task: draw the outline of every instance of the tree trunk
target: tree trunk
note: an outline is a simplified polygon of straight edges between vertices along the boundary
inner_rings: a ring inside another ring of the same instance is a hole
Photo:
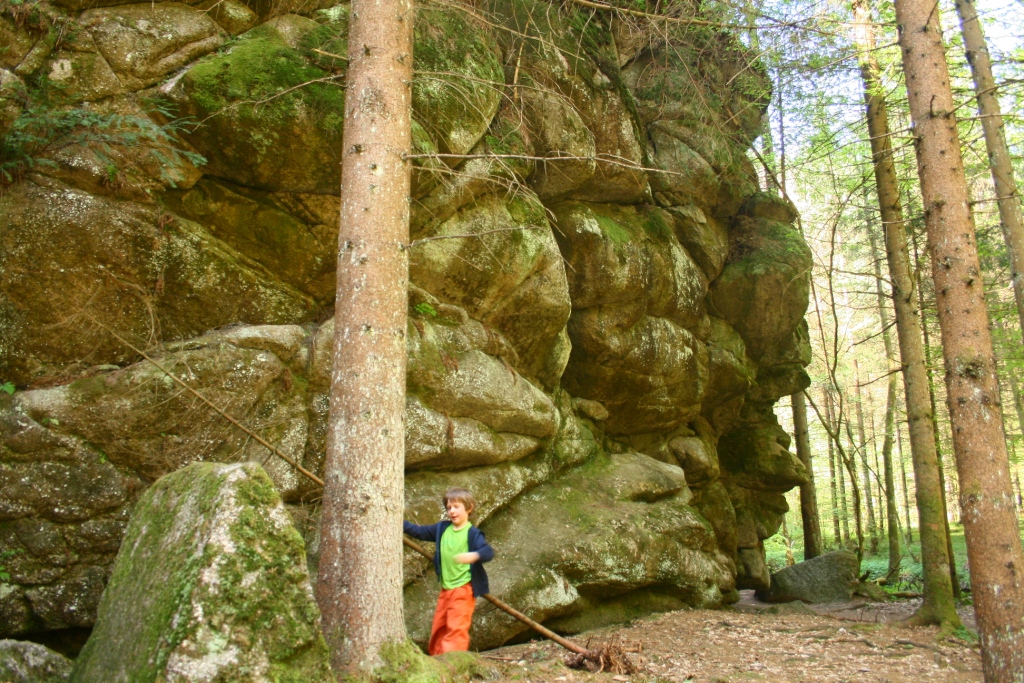
[[[410,171],[406,156],[411,146],[411,99],[413,8],[410,0],[353,0],[348,39],[348,65],[342,155],[342,178],[334,349],[321,528],[321,555],[316,592],[335,673],[366,672],[380,664],[380,649],[386,642],[406,639],[403,611],[402,522],[404,506],[404,432]]]
[[[875,231],[869,224],[868,228],[876,285],[876,299],[887,362],[887,367],[890,373],[888,377],[882,457],[888,545],[888,563],[887,580],[893,582],[898,578],[901,559],[897,502],[893,471],[892,452],[893,448],[897,389],[893,348],[889,325],[886,297],[882,284],[881,269],[881,256]]]
[[[1004,431],[999,406],[1000,400],[980,266],[940,23],[940,11],[932,0],[895,0],[905,78],[916,140],[916,149],[946,371],[947,403],[952,427],[974,601],[981,640],[983,669],[987,681],[1015,681],[1024,679],[1024,553],[1014,512]]]
[[[947,549],[946,553],[954,598],[960,600],[962,593],[952,546],[947,502],[945,469],[938,423],[933,371],[933,365],[927,320],[924,314],[924,294],[918,278],[918,302],[921,315],[921,330],[923,339],[930,409],[932,418],[933,438],[937,463],[943,531]],[[916,272],[920,275],[923,271],[916,238],[914,238],[914,255]]]
[[[831,508],[832,514],[834,547],[842,547],[843,537],[841,531],[839,509],[837,474],[834,447],[830,436],[828,442]],[[826,407],[826,419],[831,421],[830,406],[828,401],[822,401]]]
[[[925,363],[925,347],[921,334],[919,301],[915,294],[915,282],[911,271],[906,230],[892,150],[887,108],[879,77],[880,70],[875,57],[874,26],[867,0],[856,0],[854,7],[868,125],[880,212],[883,224],[903,376],[911,451],[916,489],[924,584],[923,601],[915,616],[916,621],[957,626],[960,622],[955,606],[950,568],[952,555],[948,553],[943,492],[940,476],[933,408]]]
[[[913,531],[909,499],[909,491],[902,437],[902,429],[898,427],[896,432],[897,438],[897,450],[899,458],[901,474],[904,509],[904,517],[906,520],[906,541],[908,545],[913,543]]]
[[[831,392],[826,390],[824,393],[828,425],[827,429],[831,441],[835,446],[838,460],[839,490],[842,509],[843,542],[848,543],[851,539],[849,527],[849,516],[843,472],[846,463],[840,439],[841,439],[842,424],[837,411]],[[857,516],[859,521],[859,513]]]
[[[978,106],[1003,233],[1011,268],[1011,279],[1021,332],[1024,333],[1024,223],[1010,154],[1005,137],[1003,120],[986,40],[975,7],[973,0],[956,0],[955,5],[960,21],[967,60],[971,68]]]
[[[867,511],[867,520],[870,543],[870,552],[875,555],[878,551],[878,535],[867,454],[867,446],[865,424],[863,410],[863,399],[862,395],[858,361],[855,357],[853,361],[855,376],[855,412],[857,423],[859,442],[854,448],[855,452],[859,452],[861,463],[861,484]],[[853,440],[851,435],[851,445],[853,445]]]
[[[812,463],[806,407],[803,391],[791,395],[797,455],[808,471],[810,481],[800,487],[801,513],[804,537],[804,560],[811,559],[818,556],[822,553],[821,533]]]

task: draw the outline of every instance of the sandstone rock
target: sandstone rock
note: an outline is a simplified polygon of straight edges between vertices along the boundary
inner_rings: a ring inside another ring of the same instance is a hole
[[[809,294],[810,252],[799,232],[791,225],[769,220],[740,216],[735,219],[730,235],[731,249],[729,259],[722,273],[712,284],[709,297],[711,307],[743,336],[748,355],[756,361],[775,347],[792,343],[794,331],[803,319]]]
[[[718,443],[718,452],[721,465],[738,485],[754,490],[782,492],[807,482],[808,473],[797,457],[789,451],[790,437],[779,425],[772,411],[757,411],[753,406],[744,406],[744,423],[722,435]]]
[[[654,145],[655,152],[652,161],[665,172],[652,174],[651,186],[656,198],[666,206],[692,204],[698,202],[709,208],[708,198],[718,199],[719,182],[714,169],[704,158],[676,136],[672,127],[667,122],[657,121],[649,126],[648,132]]]
[[[675,232],[680,242],[690,255],[700,266],[709,281],[716,279],[721,273],[729,252],[728,230],[714,218],[708,216],[696,205],[668,207],[675,220]]]
[[[24,83],[20,78],[10,71],[0,68],[0,138],[5,137],[13,124],[21,113],[23,108],[21,101],[21,96],[24,92]]]
[[[763,601],[777,603],[798,600],[809,603],[849,602],[857,583],[858,562],[855,553],[840,550],[830,552],[812,559],[789,566],[771,575],[770,589],[758,591],[757,598]]]
[[[124,92],[124,87],[102,54],[95,50],[86,52],[69,50],[59,50],[51,55],[48,65],[48,79],[63,87],[63,94],[73,101],[93,101]]]
[[[629,203],[639,202],[649,191],[647,171],[638,170],[644,166],[644,150],[638,138],[633,121],[621,98],[605,77],[595,93],[593,118],[587,121],[588,127],[593,133],[596,161],[593,175],[583,185],[572,192],[572,198],[588,201]]]
[[[425,241],[413,246],[410,256],[410,279],[441,301],[462,307],[470,317],[500,332],[514,347],[519,360],[511,362],[527,376],[536,378],[549,388],[556,384],[567,359],[567,351],[561,338],[571,307],[563,263],[542,206],[536,198],[526,195],[510,198],[489,194],[467,205],[427,234],[415,236]],[[530,316],[521,315],[523,310],[530,310]]]
[[[167,338],[186,338],[230,322],[267,323],[299,323],[315,316],[312,300],[270,276],[266,271],[203,231],[197,224],[162,213],[153,205],[107,199],[57,184],[43,185],[27,182],[18,184],[0,198],[0,213],[4,218],[0,242],[0,374],[21,384],[35,377],[59,374],[78,362],[122,362],[133,355],[103,327],[140,343],[155,333]],[[75,334],[53,335],[53,327],[76,316],[91,321],[78,327]]]
[[[198,58],[215,50],[224,42],[224,35],[219,26],[204,12],[179,2],[146,3],[86,10],[78,20],[91,34],[99,51],[121,84],[128,90],[136,90],[158,82],[164,77]]]
[[[258,18],[255,12],[238,0],[206,0],[195,7],[206,12],[224,31],[233,36],[243,33],[253,27],[257,23]]]
[[[246,670],[249,679],[333,680],[329,667],[329,653],[319,629],[319,613],[309,583],[301,537],[293,527],[269,478],[255,464],[219,465],[205,463],[192,465],[158,481],[139,501],[99,609],[98,621],[69,678],[76,682],[101,681],[212,680]]]
[[[212,234],[259,263],[289,284],[322,301],[333,300],[335,293],[335,265],[337,250],[337,219],[331,224],[307,223],[289,212],[282,199],[272,194],[205,177],[191,189],[180,196],[174,205],[184,215],[204,225]]]
[[[17,25],[10,16],[0,16],[0,43],[8,47],[0,55],[0,68],[12,70],[19,65],[38,40],[38,36],[31,33],[26,27]]]
[[[629,434],[671,429],[694,418],[699,413],[701,396],[707,381],[707,348],[688,331],[665,318],[637,315],[626,307],[600,306],[573,313],[568,331],[573,342],[573,351],[563,384],[571,393],[602,402],[610,412],[606,427],[611,434]]]
[[[72,662],[58,653],[52,651],[41,645],[31,642],[8,640],[0,640],[0,679],[8,683],[62,683],[67,680],[72,668]]]

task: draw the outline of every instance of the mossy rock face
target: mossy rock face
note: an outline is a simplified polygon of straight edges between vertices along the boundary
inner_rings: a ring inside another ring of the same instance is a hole
[[[280,196],[247,188],[211,178],[205,178],[181,196],[168,196],[169,203],[184,215],[206,227],[213,235],[254,260],[285,282],[321,301],[331,301],[335,295],[335,265],[337,250],[337,213],[340,209],[336,199],[328,223],[317,222],[321,217],[314,214],[305,221],[290,212],[310,214],[302,205],[306,197]]]
[[[22,182],[0,197],[0,337],[0,375],[20,384],[41,376],[57,375],[83,365],[123,362],[133,356],[105,327],[136,342],[156,333],[165,338],[188,338],[214,327],[234,322],[282,324],[305,321],[316,316],[313,299],[271,277],[263,268],[209,235],[194,223],[165,214],[152,204],[113,200],[51,182],[44,185]],[[78,315],[100,324],[76,325],[73,333],[55,335],[53,329]]]
[[[205,11],[178,2],[120,5],[115,7],[91,9],[83,13],[78,20],[94,40],[96,47],[125,90],[133,91],[158,82],[167,75],[220,47],[227,36]]]
[[[0,679],[8,683],[64,683],[70,674],[72,662],[63,656],[35,643],[22,641],[0,640]]]
[[[507,359],[523,373],[550,388],[557,384],[565,362],[562,340],[571,305],[564,266],[543,206],[530,192],[516,196],[486,195],[462,208],[442,223],[414,236],[425,241],[414,246],[410,255],[410,280],[442,301],[462,307],[470,317],[501,333],[515,350],[518,359]]]
[[[725,556],[719,555],[712,528],[688,504],[690,493],[681,470],[639,454],[630,453],[597,459],[522,495],[502,511],[490,518],[483,527],[497,555],[488,568],[493,592],[538,621],[561,624],[565,628],[587,628],[636,616],[642,608],[657,604],[669,609],[684,605],[710,607],[720,605],[723,591],[733,587]],[[474,618],[473,647],[482,648],[496,646],[523,631],[526,627],[487,604],[481,604]],[[430,576],[406,588],[407,621],[413,640],[425,639],[436,594],[436,581]],[[666,598],[656,602],[651,596],[656,593]]]
[[[707,317],[702,306],[707,284],[705,276],[674,237],[669,214],[652,207],[641,209],[614,205],[568,202],[555,204],[556,232],[570,275],[569,287],[574,309],[567,329],[573,346],[563,385],[578,397],[600,401],[611,413],[605,424],[610,433],[633,434],[671,429],[698,414],[708,375],[707,349],[697,336],[706,334]]]
[[[337,67],[323,68],[306,56],[310,52],[288,45],[289,33],[270,25],[261,25],[240,36],[226,51],[205,57],[183,75],[168,93],[184,114],[204,122],[186,137],[207,158],[206,173],[243,185],[271,191],[307,192],[337,194],[340,190],[340,158],[342,125],[344,113],[344,70],[329,78]],[[344,39],[328,40],[342,28],[329,24],[309,32],[310,46],[345,55]],[[267,100],[257,106],[251,102]]]
[[[302,539],[291,522],[269,477],[255,464],[223,465],[204,463],[191,465],[161,479],[140,499],[99,608],[96,626],[75,665],[70,682],[129,680],[143,683],[174,678],[232,681],[330,681],[329,653],[319,628],[319,615],[307,573]]]
[[[812,264],[810,251],[797,229],[792,225],[766,219],[737,216],[730,232],[730,255],[724,270],[711,287],[709,298],[712,309],[738,331],[746,345],[747,353],[757,362],[766,354],[779,355],[780,349],[794,342],[794,333],[803,320],[809,294],[810,272]]]
[[[752,404],[744,407],[740,424],[721,436],[718,443],[718,452],[721,466],[738,485],[758,491],[783,492],[807,482],[808,474],[804,466],[795,455],[789,451],[790,437],[780,426],[771,410],[758,410]]]

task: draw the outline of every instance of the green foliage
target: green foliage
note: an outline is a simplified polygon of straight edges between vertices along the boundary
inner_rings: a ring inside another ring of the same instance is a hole
[[[12,184],[23,178],[26,173],[39,168],[56,166],[52,156],[63,149],[73,146],[84,146],[90,149],[104,166],[110,179],[116,179],[120,170],[113,157],[119,152],[144,150],[160,170],[160,180],[174,188],[173,179],[166,173],[166,169],[183,161],[198,165],[206,162],[201,155],[178,147],[176,134],[190,123],[189,119],[176,118],[166,102],[156,99],[144,102],[147,113],[169,123],[159,124],[147,115],[106,112],[88,103],[66,104],[60,90],[44,79],[37,88],[25,88],[17,95],[23,110],[0,142],[0,184]]]
[[[9,381],[4,381],[0,386],[0,391],[12,396],[15,391],[15,385]]]
[[[413,307],[414,311],[422,315],[426,315],[431,317],[435,317],[439,314],[434,307],[430,303],[426,302],[420,302]]]

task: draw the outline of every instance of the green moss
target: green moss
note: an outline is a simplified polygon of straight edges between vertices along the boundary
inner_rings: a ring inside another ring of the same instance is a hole
[[[286,45],[274,29],[267,26],[260,26],[247,33],[227,50],[203,59],[185,75],[186,86],[199,109],[197,118],[226,113],[234,118],[257,139],[257,147],[264,153],[270,152],[276,140],[276,130],[294,117],[297,107],[312,111],[314,124],[331,140],[340,143],[344,112],[343,75],[335,83],[314,81],[330,76],[330,72],[311,64],[302,52]],[[332,25],[315,30],[326,33],[337,29]],[[318,34],[307,38],[312,42],[327,38]]]
[[[383,644],[380,652],[383,664],[373,672],[373,683],[447,683],[449,670],[444,664],[426,655],[410,640]]]
[[[604,235],[614,242],[619,244],[627,243],[632,240],[632,235],[629,230],[619,223],[607,216],[597,213],[593,213],[596,220]]]

